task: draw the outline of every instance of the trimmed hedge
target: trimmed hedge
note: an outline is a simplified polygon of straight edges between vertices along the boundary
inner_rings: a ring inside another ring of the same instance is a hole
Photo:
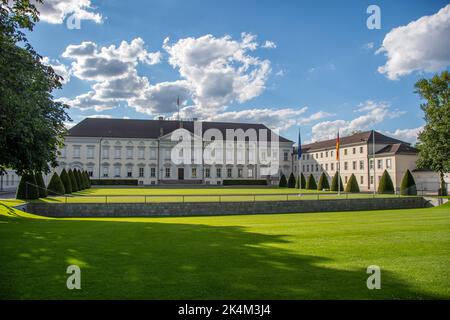
[[[44,198],[47,197],[48,194],[43,177],[41,173],[35,173],[35,177],[36,183],[38,187],[39,196],[40,198]]]
[[[360,191],[360,189],[355,175],[353,173],[350,177],[350,178],[347,183],[345,190],[345,192],[352,193],[359,193]]]
[[[319,179],[318,185],[317,188],[319,190],[327,189],[326,190],[330,189],[330,187],[329,183],[328,178],[324,172],[323,172]]]
[[[91,179],[92,186],[93,185],[138,185],[138,180],[136,179]]]
[[[306,189],[313,190],[317,190],[317,185],[313,175],[311,173],[310,175],[307,182],[306,187]]]
[[[286,178],[284,174],[282,174],[282,175],[279,182],[279,187],[285,188],[286,186],[287,188],[287,182]]]
[[[21,179],[17,190],[16,197],[18,199],[25,200],[38,199],[39,197],[39,193],[36,182],[35,177],[33,174],[26,173],[21,176]]]
[[[72,186],[70,178],[66,170],[64,169],[61,171],[60,178],[64,186],[65,192],[68,193],[72,193]]]
[[[87,187],[90,188],[91,188],[91,182],[90,177],[87,171],[84,171],[86,177]]]
[[[344,190],[342,179],[338,174],[337,170],[334,176],[333,176],[330,190],[333,191],[345,191]],[[338,189],[338,180],[339,180],[339,184],[340,186],[339,190]],[[339,179],[338,178],[339,176]]]
[[[80,173],[78,169],[76,169],[74,170],[74,174],[78,187],[78,191],[84,190],[85,189],[83,183],[81,179]]]
[[[387,170],[384,170],[384,171],[379,184],[378,187],[378,193],[383,193],[387,194],[394,193],[395,190],[393,184],[392,180]]]
[[[72,192],[76,192],[80,190],[80,189],[76,180],[74,172],[71,168],[70,170],[69,168],[68,175],[70,179],[72,188]]]
[[[417,195],[417,190],[415,181],[409,169],[408,168],[404,175],[402,180],[400,189],[401,195]]]
[[[61,195],[65,194],[65,191],[64,186],[59,176],[55,171],[47,187],[48,193],[50,195]]]
[[[302,172],[300,176],[301,182],[301,189],[305,189],[306,187],[306,179],[304,175],[303,174]]]
[[[267,180],[263,180],[259,179],[260,180],[249,179],[241,180],[235,179],[237,180],[231,179],[227,179],[222,181],[224,182],[222,183],[224,186],[241,185],[267,185]]]
[[[295,188],[296,182],[296,180],[294,175],[291,171],[291,173],[288,180],[288,187],[291,188]]]

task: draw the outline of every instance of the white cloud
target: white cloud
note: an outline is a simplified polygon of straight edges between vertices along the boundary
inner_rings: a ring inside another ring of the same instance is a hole
[[[389,79],[393,80],[416,71],[436,72],[446,68],[450,63],[450,5],[447,5],[434,15],[421,17],[421,18],[406,25],[392,29],[385,37],[381,48],[377,50],[377,53],[383,53],[387,56],[387,60],[386,64],[378,68],[378,72],[385,74]]]
[[[357,117],[352,120],[342,120],[326,121],[318,123],[312,127],[312,141],[317,141],[335,138],[338,130],[340,131],[341,135],[348,135],[355,131],[373,129],[375,125],[381,123],[385,120],[395,118],[405,113],[397,110],[392,110],[389,104],[385,102],[376,102],[369,100],[358,105],[355,111],[359,113],[364,112],[364,114]]]
[[[67,84],[70,80],[71,74],[72,73],[71,69],[57,60],[53,60],[47,57],[43,57],[42,59],[42,63],[46,65],[51,66],[57,75],[61,76],[64,79],[60,82],[63,84]]]
[[[374,48],[374,42],[370,42],[368,43],[363,46],[365,49],[370,50]]]
[[[280,76],[281,77],[285,75],[285,71],[282,69],[281,68],[278,72],[277,71],[275,75],[277,76]]]
[[[111,115],[101,114],[98,114],[94,115],[85,116],[88,118],[92,118],[109,119],[113,117]]]
[[[93,8],[90,0],[45,0],[43,4],[35,3],[37,8],[40,13],[40,19],[45,22],[53,24],[62,24],[67,17],[74,15],[77,19],[82,20],[90,20],[96,23],[102,23],[102,15],[98,13],[92,12]]]
[[[408,142],[414,144],[417,142],[418,134],[423,130],[423,126],[419,126],[421,127],[406,129],[398,129],[393,132],[389,132],[389,131],[384,132],[386,135],[391,136],[400,140]]]
[[[90,91],[86,93],[79,95],[73,99],[69,99],[64,97],[56,100],[66,104],[72,107],[77,108],[83,111],[92,109],[98,112],[115,108],[118,102],[111,100],[100,100],[95,97],[95,91]]]
[[[265,41],[265,42],[262,46],[263,48],[272,49],[276,48],[277,47],[275,43],[272,41]]]
[[[235,101],[240,102],[245,102],[261,94],[264,90],[267,77],[270,72],[270,60],[261,60],[257,57],[249,55],[249,52],[255,50],[258,45],[255,41],[255,36],[247,33],[243,33],[240,40],[234,40],[229,36],[218,38],[211,35],[207,35],[197,38],[192,37],[181,39],[173,44],[169,44],[169,39],[165,39],[163,47],[169,54],[169,63],[179,71],[181,77],[186,80],[191,88],[194,102],[197,107],[207,110],[218,110]]]

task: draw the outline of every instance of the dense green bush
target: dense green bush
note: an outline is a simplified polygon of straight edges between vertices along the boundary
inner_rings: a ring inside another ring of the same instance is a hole
[[[305,189],[306,187],[306,179],[304,175],[303,174],[302,172],[300,176],[301,185],[301,189]]]
[[[72,186],[70,178],[66,170],[64,169],[61,171],[60,178],[63,183],[65,191],[65,193],[72,193]]]
[[[378,193],[386,193],[384,194],[394,193],[395,190],[393,184],[392,180],[387,170],[384,170],[384,171],[379,184],[378,187]]]
[[[285,188],[286,186],[287,188],[287,182],[286,178],[284,174],[282,174],[282,175],[279,182],[279,187]]]
[[[291,188],[295,188],[296,181],[295,178],[294,174],[291,171],[291,173],[288,180],[288,187]]]
[[[33,174],[26,173],[21,176],[21,179],[17,190],[16,197],[18,199],[25,200],[38,199],[39,197],[39,192],[37,186],[37,185],[34,174]]]
[[[330,188],[330,187],[329,183],[328,178],[325,173],[326,172],[323,172],[319,179],[319,180],[317,188],[319,190],[324,190],[322,189],[329,190]]]
[[[70,179],[72,190],[72,192],[76,192],[80,190],[79,186],[78,185],[77,181],[75,177],[74,171],[71,169],[68,170],[68,175]]]
[[[345,192],[352,193],[359,193],[360,191],[360,189],[355,175],[353,174],[352,174],[349,179],[345,188]]]
[[[333,191],[344,191],[344,189],[342,179],[338,174],[337,170],[334,176],[333,176],[330,190]],[[339,179],[339,184],[340,188],[338,188],[338,181]]]
[[[35,177],[36,183],[38,187],[39,195],[40,198],[44,198],[47,197],[48,192],[47,191],[43,177],[41,173],[35,173]]]
[[[311,190],[317,190],[317,185],[314,177],[311,173],[310,175],[307,182],[306,187],[306,189]]]
[[[78,187],[78,191],[84,190],[85,189],[83,183],[81,179],[80,172],[78,169],[74,169],[74,174]]]
[[[401,184],[400,191],[402,195],[417,195],[417,190],[415,181],[409,169],[408,168],[404,175]]]
[[[246,179],[242,180],[236,179],[227,179],[222,181],[224,186],[241,185],[267,185],[267,180],[257,179],[259,180],[251,179]]]
[[[89,174],[86,170],[85,172],[86,180],[87,184],[87,188],[91,188],[91,182]]]
[[[47,187],[48,193],[50,195],[61,195],[65,194],[65,191],[64,186],[59,176],[55,171]]]
[[[93,185],[138,185],[138,180],[136,179],[91,179],[92,186]]]

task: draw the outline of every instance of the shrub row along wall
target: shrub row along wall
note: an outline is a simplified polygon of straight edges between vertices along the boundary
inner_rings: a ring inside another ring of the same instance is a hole
[[[96,204],[78,203],[59,204],[41,203],[28,203],[26,211],[35,214],[53,217],[119,217],[142,216],[178,216],[201,215],[259,214],[321,212],[375,210],[392,209],[398,209],[419,208],[426,207],[427,201],[421,197],[408,197],[406,198],[382,198],[326,200],[273,201],[243,202],[237,202],[181,203],[151,203],[147,204],[139,203],[116,203],[104,204],[100,203]]]

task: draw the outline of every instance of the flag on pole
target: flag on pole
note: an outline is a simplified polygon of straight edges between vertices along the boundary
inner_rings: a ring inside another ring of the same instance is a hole
[[[302,155],[301,137],[301,132],[299,131],[301,131],[299,127],[298,143],[298,160],[300,160]]]
[[[340,146],[340,142],[339,133],[339,130],[337,134],[336,145],[336,160],[339,160],[340,154],[339,155],[340,148],[339,150]]]

